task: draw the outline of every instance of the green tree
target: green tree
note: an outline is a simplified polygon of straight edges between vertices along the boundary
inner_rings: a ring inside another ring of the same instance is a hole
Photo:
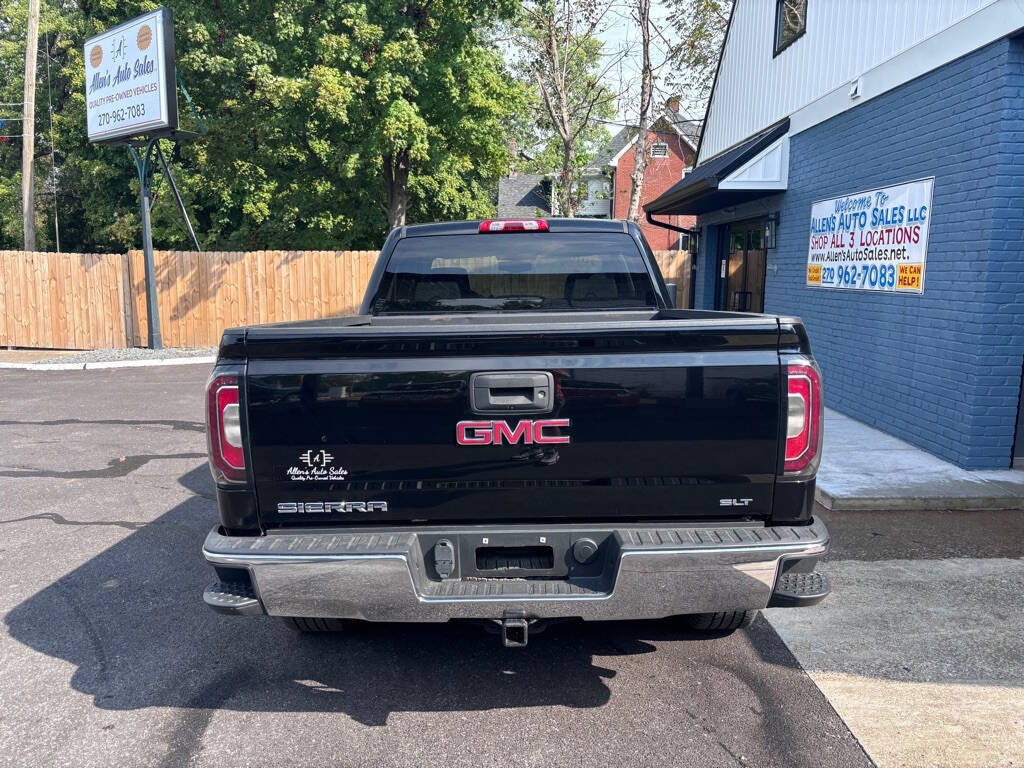
[[[195,4],[173,1],[178,69],[208,131],[204,140],[163,145],[201,240],[206,247],[251,248],[378,247],[388,228],[409,221],[486,216],[494,209],[496,180],[508,166],[507,131],[514,114],[525,108],[525,93],[480,30],[515,14],[513,0],[454,2],[443,0],[349,2],[306,0],[254,0]],[[133,164],[124,149],[89,146],[85,134],[82,45],[86,37],[158,5],[154,2],[103,0],[99,3],[80,3],[44,12],[42,26],[50,35],[59,172],[56,176],[63,240],[68,248],[114,250],[138,243],[137,183]],[[169,185],[156,174],[152,224],[157,247],[189,247]],[[5,74],[14,49],[24,50],[16,26],[25,0],[14,0],[0,12],[0,73]],[[7,149],[0,145],[0,243],[11,245],[7,224],[12,204],[7,198]],[[195,127],[180,91],[179,112],[183,129]],[[49,151],[44,135],[39,151]]]
[[[669,11],[669,21],[679,42],[673,47],[672,55],[673,75],[667,79],[667,84],[681,95],[691,114],[703,117],[711,91],[734,0],[667,0]]]
[[[98,147],[87,142],[85,122],[85,89],[82,45],[85,39],[115,22],[86,16],[77,5],[57,6],[43,2],[41,9],[39,56],[36,98],[36,224],[38,249],[55,249],[55,219],[59,219],[62,248],[66,250],[102,251],[119,250],[138,244],[138,197],[134,166],[126,151]],[[0,6],[0,101],[10,105],[22,101],[26,0],[12,0]],[[0,143],[0,247],[21,248],[20,137]],[[0,127],[2,134],[20,134],[21,123],[13,120]],[[0,119],[17,117],[21,106],[0,107]],[[148,9],[137,6],[117,13],[117,21]],[[168,245],[184,244],[184,237]],[[52,103],[52,131],[49,108]]]
[[[188,29],[195,48],[183,61],[198,73],[198,100],[217,105],[212,111],[206,160],[220,184],[221,208],[213,229],[233,231],[242,241],[268,229],[277,238],[279,228],[320,242],[325,234],[357,243],[378,242],[383,232],[406,221],[483,215],[493,210],[487,182],[500,176],[509,161],[503,122],[521,106],[522,94],[497,52],[484,45],[479,30],[482,24],[514,11],[510,2],[394,2],[322,4],[311,0],[296,0],[288,13],[276,2],[236,8],[236,15],[215,27],[197,22]],[[245,124],[247,133],[237,142],[229,130],[217,130],[226,121]],[[223,81],[241,86],[225,92]]]
[[[603,77],[612,65],[602,60],[603,46],[597,36],[610,4],[569,0],[533,0],[523,3],[516,29],[516,41],[520,58],[519,67],[532,82],[536,95],[533,102],[539,134],[547,138],[542,145],[542,156],[557,153],[557,161],[547,167],[559,169],[555,193],[560,214],[572,217],[586,193],[580,182],[582,173],[602,139],[606,140],[607,134],[600,120],[613,117],[616,92],[603,83]]]

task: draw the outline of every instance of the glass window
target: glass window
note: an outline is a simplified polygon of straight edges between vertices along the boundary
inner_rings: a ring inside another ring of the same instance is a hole
[[[764,246],[763,234],[764,235],[763,227],[760,226],[756,226],[748,230],[749,236],[748,249],[753,250],[762,250]]]
[[[774,49],[774,55],[777,55],[803,35],[806,29],[807,0],[776,0],[775,40]]]
[[[600,233],[551,233],[414,236],[400,240],[389,260],[371,309],[373,314],[427,313],[523,310],[530,311],[658,307],[655,290],[644,259],[634,240],[626,234]]]

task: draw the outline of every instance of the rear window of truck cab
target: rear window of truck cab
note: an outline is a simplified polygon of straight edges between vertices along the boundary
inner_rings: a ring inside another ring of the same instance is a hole
[[[532,311],[586,309],[656,308],[659,302],[645,261],[633,238],[623,233],[555,233],[545,232],[411,237],[399,241],[390,258],[372,305],[372,314],[426,313],[523,310]]]

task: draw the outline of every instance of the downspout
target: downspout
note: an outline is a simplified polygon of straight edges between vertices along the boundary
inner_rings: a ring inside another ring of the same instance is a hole
[[[678,232],[687,234],[691,236],[699,234],[699,230],[690,229],[681,227],[665,222],[658,221],[653,218],[653,214],[645,211],[646,221],[655,226]]]
[[[687,234],[691,243],[694,242],[693,238],[699,236],[699,230],[685,228],[672,224],[655,220],[652,213],[645,211],[645,217],[647,222],[655,226],[682,233]],[[688,294],[689,302],[689,307],[693,309],[696,277],[696,258],[692,258],[690,266],[689,287]]]

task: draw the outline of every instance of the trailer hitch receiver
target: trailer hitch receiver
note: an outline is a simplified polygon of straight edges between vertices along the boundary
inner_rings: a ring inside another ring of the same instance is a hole
[[[505,618],[501,620],[501,633],[503,645],[508,648],[519,647],[526,647],[529,637],[529,622],[524,618]]]

